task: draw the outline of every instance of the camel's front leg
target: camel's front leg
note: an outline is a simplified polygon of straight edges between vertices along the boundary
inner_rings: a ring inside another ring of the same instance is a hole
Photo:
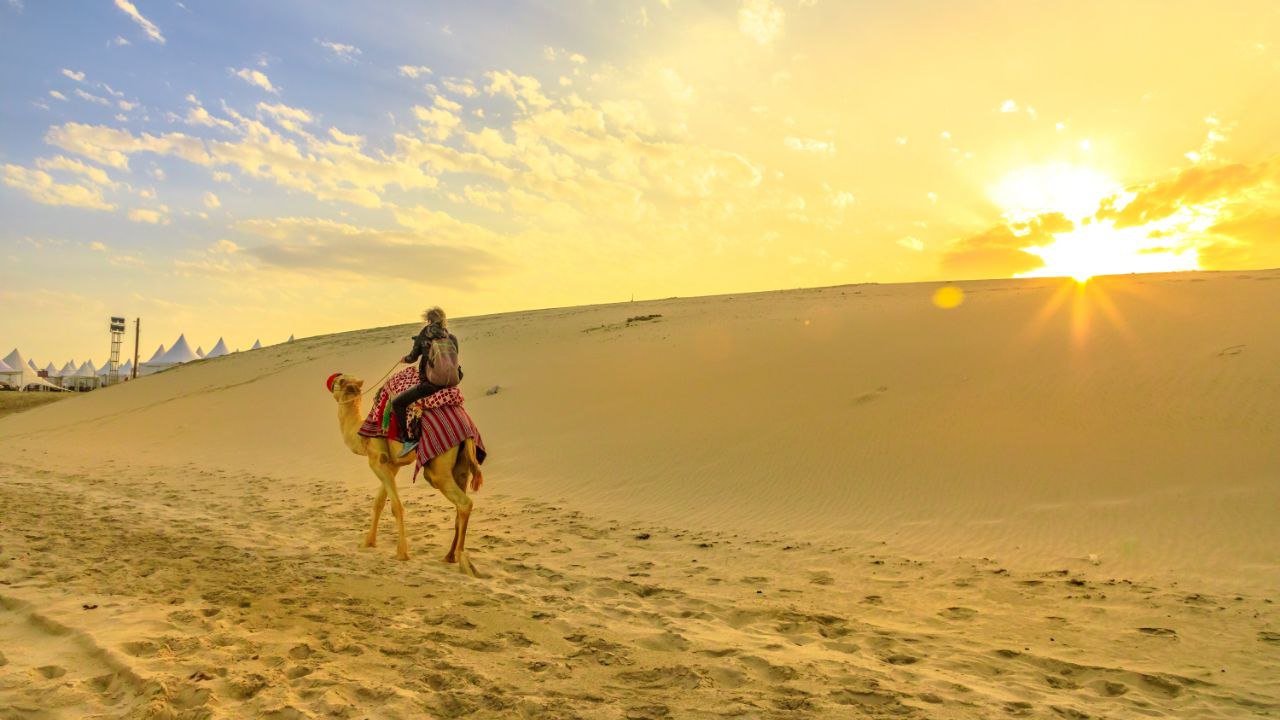
[[[370,464],[382,483],[382,488],[379,492],[379,501],[375,508],[374,530],[376,530],[377,520],[382,508],[382,501],[390,497],[392,510],[396,521],[398,537],[397,548],[397,558],[401,560],[408,560],[408,553],[407,536],[404,524],[404,511],[396,485],[396,467],[376,462],[371,459]],[[371,531],[370,538],[375,534]]]
[[[373,504],[372,523],[363,544],[364,547],[376,547],[376,538],[381,514],[387,499],[387,492],[385,486],[380,487]]]

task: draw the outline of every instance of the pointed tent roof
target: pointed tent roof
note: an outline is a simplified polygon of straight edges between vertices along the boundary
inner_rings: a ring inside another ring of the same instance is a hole
[[[39,368],[31,359],[27,359],[27,364],[32,370],[38,372]]]
[[[256,339],[254,343],[250,349],[252,350],[259,349],[262,347],[260,340]]]
[[[4,362],[13,370],[21,370],[26,366],[26,362],[18,349],[14,348],[11,352],[3,358]]]
[[[73,360],[69,360],[58,372],[58,377],[70,377],[74,375],[76,371],[76,365]]]
[[[51,361],[44,369],[48,377],[58,377],[59,373]]]
[[[189,362],[198,358],[190,348],[185,338],[185,335],[181,335],[159,361],[162,363],[169,364],[177,364]]]
[[[75,373],[73,377],[84,378],[95,378],[97,374],[97,370],[91,360],[87,360],[81,365]]]
[[[214,358],[223,356],[228,354],[228,350],[223,338],[219,337],[217,343],[213,348],[206,356],[208,358]]]
[[[133,367],[132,360],[126,360],[126,362],[120,367],[119,371],[122,376],[131,373]]]
[[[146,364],[160,363],[166,352],[166,348],[162,342]]]
[[[292,333],[287,340],[286,343],[291,343],[295,341],[294,335]]]
[[[195,353],[198,358],[202,358],[206,357],[206,355],[202,347],[203,346],[198,346]]]
[[[0,360],[0,373],[9,373],[18,372],[2,360]]]

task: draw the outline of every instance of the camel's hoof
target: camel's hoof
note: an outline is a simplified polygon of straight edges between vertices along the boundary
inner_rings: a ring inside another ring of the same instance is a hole
[[[455,556],[452,552],[447,554],[442,558],[443,562],[452,564],[457,562]]]
[[[405,551],[401,551],[396,554],[397,559],[401,561],[405,561],[409,560],[409,554]]]
[[[376,539],[370,538],[366,538],[363,542],[361,546],[367,548],[376,547]]]

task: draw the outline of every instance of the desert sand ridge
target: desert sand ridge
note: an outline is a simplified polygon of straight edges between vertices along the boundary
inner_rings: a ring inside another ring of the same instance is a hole
[[[290,717],[368,711],[374,697],[388,716],[569,717],[946,717],[1136,715],[1250,717],[1280,712],[1276,688],[1280,577],[1280,458],[1273,446],[1280,420],[1280,271],[1104,277],[1082,287],[1057,279],[963,282],[964,304],[944,311],[929,301],[938,284],[868,285],[554,309],[458,319],[468,404],[492,453],[472,523],[475,562],[490,579],[469,582],[440,565],[451,508],[422,484],[402,487],[415,557],[397,564],[386,547],[357,551],[375,484],[364,463],[343,448],[324,378],[338,370],[374,383],[407,348],[414,324],[309,338],[185,366],[0,420],[0,499],[3,547],[0,626],[0,687],[51,693],[11,649],[36,637],[21,618],[35,612],[87,633],[112,661],[84,660],[96,673],[125,662],[133,680],[114,670],[116,702],[229,716],[292,710]],[[108,701],[84,694],[82,710]]]

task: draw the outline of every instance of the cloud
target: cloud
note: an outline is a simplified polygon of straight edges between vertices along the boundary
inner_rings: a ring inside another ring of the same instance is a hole
[[[50,96],[61,101],[68,101],[68,98],[64,94],[59,91],[55,90],[50,90],[49,93]]]
[[[169,220],[166,211],[141,208],[136,208],[128,211],[127,215],[128,219],[135,222],[155,225],[162,224],[168,224]]]
[[[233,75],[272,94],[278,94],[278,89],[273,85],[268,77],[260,71],[246,68],[242,68],[238,70],[229,67],[229,71]]]
[[[335,56],[344,61],[353,62],[357,56],[362,54],[361,50],[353,45],[334,42],[326,40],[316,40],[320,45],[332,52]]]
[[[213,192],[205,192],[202,198],[204,206],[208,209],[216,209],[222,206],[218,197]]]
[[[785,20],[785,12],[770,0],[744,0],[738,12],[738,28],[745,35],[761,45],[768,45],[780,34]]]
[[[896,244],[904,248],[917,252],[922,252],[924,249],[924,244],[917,238],[911,236],[907,236],[897,240]]]
[[[53,158],[41,158],[36,161],[37,166],[43,170],[60,171],[76,174],[84,177],[94,184],[106,186],[114,185],[106,172],[100,168],[60,155]]]
[[[112,103],[105,98],[91,94],[79,88],[76,88],[73,93],[86,101],[101,105],[108,106]]]
[[[478,280],[505,267],[504,263],[487,251],[471,246],[458,246],[440,243],[437,236],[405,231],[391,231],[367,228],[316,218],[288,217],[242,221],[235,226],[239,231],[267,240],[264,244],[248,248],[244,251],[269,266],[296,271],[323,271],[357,275],[366,278],[397,278],[426,286],[471,289],[475,287]],[[473,226],[439,219],[434,226],[453,230]]]
[[[784,139],[784,144],[787,148],[798,151],[827,155],[834,155],[836,151],[836,147],[834,141],[825,141],[809,138],[804,138],[789,136]]]
[[[1045,245],[1053,241],[1053,234],[1074,230],[1074,224],[1060,213],[1050,213],[1035,217],[1026,223],[1014,225],[999,224],[985,231],[953,242],[944,253],[940,264],[945,274],[954,278],[976,278],[1007,277],[1032,271],[1045,265],[1043,259],[1023,250],[1028,247]]]
[[[428,67],[422,66],[400,65],[398,69],[399,73],[404,76],[415,79],[421,76],[432,74],[432,70]]]
[[[301,132],[301,125],[310,124],[313,120],[312,116],[305,110],[288,106],[281,103],[269,104],[260,102],[257,106],[258,111],[271,116],[283,128],[292,132]]]
[[[163,45],[166,41],[159,28],[146,18],[142,16],[134,4],[128,0],[114,0],[116,7],[127,14],[136,23],[141,27],[146,35],[153,41]]]
[[[107,252],[108,248],[105,244],[99,241],[92,241],[89,245],[90,249],[94,251],[101,252]]]
[[[413,110],[416,118],[423,123],[424,133],[437,140],[445,140],[461,125],[461,119],[457,112],[462,107],[442,96],[436,96],[432,107],[414,106]]]
[[[335,127],[331,127],[328,132],[334,141],[339,143],[358,147],[363,145],[365,141],[365,137],[360,135],[350,134],[345,133]]]
[[[485,89],[490,96],[503,95],[516,101],[522,109],[533,108],[544,108],[550,106],[551,102],[541,91],[541,84],[537,79],[529,76],[522,76],[510,71],[491,71],[484,74],[489,82]]]
[[[15,165],[5,164],[0,167],[0,181],[9,186],[23,191],[33,200],[42,204],[57,206],[65,206],[106,211],[114,210],[115,206],[104,201],[101,190],[76,184],[58,184],[48,173]]]
[[[480,92],[469,79],[460,80],[451,78],[443,81],[445,88],[455,94],[465,97],[473,97]]]
[[[73,71],[69,69],[64,68],[60,71],[63,75],[77,82],[83,82],[85,78],[85,73]]]
[[[121,46],[127,46],[131,44],[128,40],[120,36],[116,36],[111,42],[111,44],[118,47]]]

